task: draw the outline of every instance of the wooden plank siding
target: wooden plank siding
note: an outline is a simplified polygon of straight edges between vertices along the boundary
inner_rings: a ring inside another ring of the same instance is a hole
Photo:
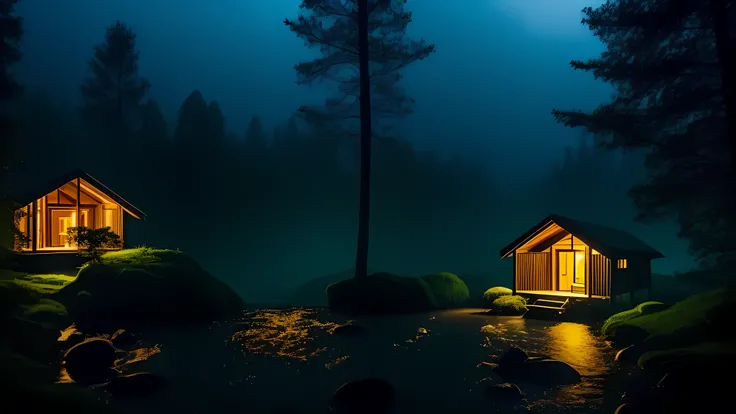
[[[515,274],[515,286],[516,290],[528,291],[539,290],[552,290],[552,283],[550,254],[547,252],[529,252],[527,253],[516,253]]]
[[[610,297],[610,292],[611,268],[612,263],[610,259],[601,254],[591,255],[590,290],[590,294],[593,296],[597,296]]]

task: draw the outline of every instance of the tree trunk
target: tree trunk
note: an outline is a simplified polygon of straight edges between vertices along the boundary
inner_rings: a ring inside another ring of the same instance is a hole
[[[371,111],[368,36],[368,0],[358,0],[358,35],[359,57],[360,87],[360,182],[359,205],[358,235],[355,274],[356,278],[367,276],[369,241],[370,195],[371,151],[372,127],[371,122]]]
[[[734,79],[736,67],[736,60],[734,42],[731,37],[729,23],[730,10],[725,0],[712,0],[712,18],[716,49],[718,59],[720,68],[722,87],[726,118],[726,130],[731,159],[732,175],[736,175],[736,79]]]

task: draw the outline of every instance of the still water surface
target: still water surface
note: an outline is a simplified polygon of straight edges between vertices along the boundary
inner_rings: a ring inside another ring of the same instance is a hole
[[[485,413],[496,412],[484,390],[488,382],[478,383],[486,377],[492,383],[504,382],[485,366],[478,366],[482,361],[493,362],[512,343],[534,354],[546,355],[569,363],[583,375],[582,383],[557,389],[546,389],[522,383],[518,384],[528,397],[526,404],[517,410],[536,413],[568,412],[593,413],[602,410],[603,379],[612,369],[613,351],[585,325],[529,320],[520,318],[477,315],[472,309],[440,311],[425,314],[389,317],[360,318],[355,322],[367,328],[363,334],[352,337],[331,336],[329,329],[347,320],[320,309],[262,309],[247,313],[241,320],[207,328],[171,330],[142,333],[145,339],[160,346],[161,352],[142,362],[130,365],[131,371],[148,371],[167,376],[170,386],[153,397],[114,402],[127,412],[139,414],[168,412],[187,413],[327,413],[330,396],[343,382],[366,377],[381,377],[393,384],[397,393],[397,413]]]

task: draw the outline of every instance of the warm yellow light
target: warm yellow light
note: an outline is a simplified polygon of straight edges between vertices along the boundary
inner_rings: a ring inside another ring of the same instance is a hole
[[[627,259],[618,259],[617,264],[617,268],[620,269],[626,269],[627,267]]]
[[[547,352],[550,357],[566,362],[576,368],[581,374],[585,375],[596,374],[602,364],[601,352],[595,339],[588,326],[582,324],[572,323],[561,323],[551,327],[546,331],[550,339]]]

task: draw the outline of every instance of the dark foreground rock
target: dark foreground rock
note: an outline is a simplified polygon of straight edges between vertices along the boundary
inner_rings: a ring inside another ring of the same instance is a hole
[[[114,346],[118,348],[125,349],[129,348],[133,346],[137,343],[137,339],[134,334],[124,329],[119,329],[111,335],[110,340]]]
[[[331,330],[331,334],[341,336],[354,336],[362,334],[365,332],[365,328],[363,326],[359,325],[349,322],[349,323],[338,325]]]
[[[554,359],[542,357],[529,357],[525,351],[515,346],[511,346],[498,361],[497,372],[504,378],[508,380],[532,383],[542,385],[557,385],[574,384],[580,382],[581,376],[574,368],[565,362]]]
[[[114,373],[113,368],[116,358],[116,351],[111,341],[100,338],[90,338],[70,348],[64,355],[64,366],[71,379],[81,384],[92,384],[106,382]]]
[[[74,384],[55,384],[57,374],[52,366],[36,362],[19,355],[0,351],[0,386],[3,407],[0,411],[11,413],[19,412],[28,413],[53,413],[98,414],[110,414],[118,412],[103,402],[100,395],[84,387]],[[18,407],[22,407],[22,411],[14,411]]]
[[[58,357],[60,350],[60,344],[57,340],[60,335],[59,331],[50,326],[19,317],[13,317],[3,322],[0,327],[5,335],[4,341],[9,350],[34,360],[46,363],[55,361]]]
[[[112,379],[109,383],[105,384],[102,388],[115,397],[124,397],[128,398],[135,397],[141,397],[153,394],[166,386],[167,382],[164,377],[148,372],[141,372],[125,375],[120,375]]]
[[[518,403],[524,401],[524,395],[520,388],[516,384],[508,383],[502,383],[500,384],[494,384],[488,387],[487,390],[488,394],[497,402],[514,403]]]
[[[389,412],[395,403],[395,392],[393,387],[387,381],[379,379],[363,379],[343,384],[335,393],[332,399],[331,408],[335,413],[342,414],[381,414]]]

